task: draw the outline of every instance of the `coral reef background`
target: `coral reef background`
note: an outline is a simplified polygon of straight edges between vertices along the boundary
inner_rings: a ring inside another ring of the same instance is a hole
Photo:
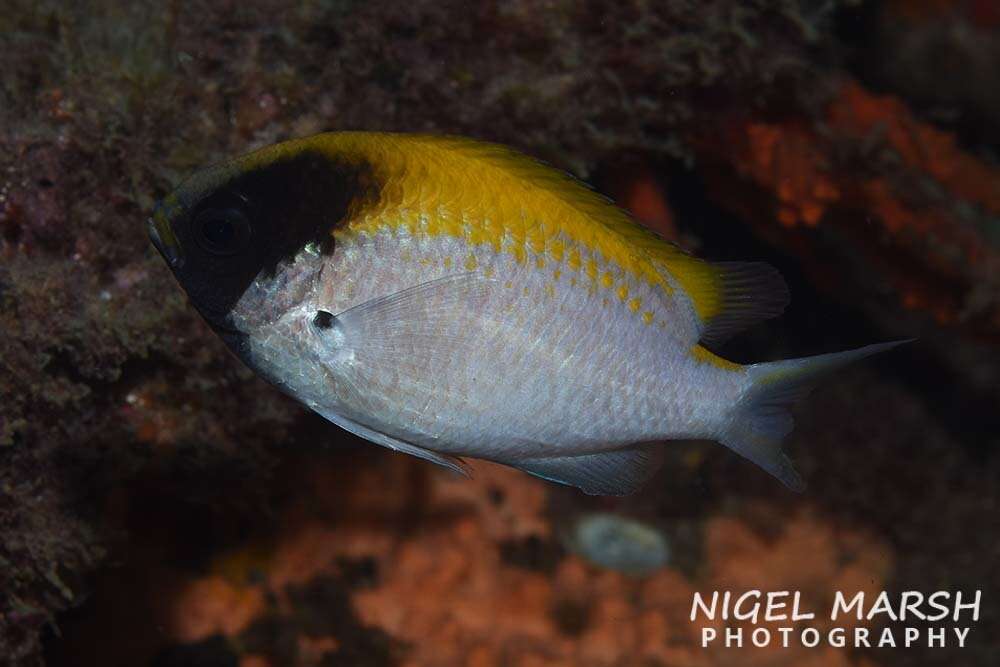
[[[991,0],[676,0],[459,2],[454,0],[275,2],[9,0],[0,14],[0,651],[0,663],[16,665],[695,665],[993,665],[1000,650],[998,506],[1000,468],[1000,11]],[[790,279],[790,311],[728,345],[724,354],[743,362],[829,351],[879,340],[916,337],[919,342],[839,375],[801,408],[789,448],[812,486],[798,497],[716,445],[672,444],[669,464],[640,497],[598,500],[484,463],[470,482],[354,439],[283,397],[230,357],[192,309],[147,241],[144,222],[152,205],[192,168],[284,138],[347,128],[460,133],[510,144],[573,172],[611,195],[654,229],[708,259],[770,260]],[[984,609],[965,649],[702,650],[688,618],[692,591],[725,588],[801,589],[819,607],[834,590],[984,590]],[[670,566],[640,579],[602,569],[567,549],[566,531],[575,518],[595,509],[640,518],[667,536]]]

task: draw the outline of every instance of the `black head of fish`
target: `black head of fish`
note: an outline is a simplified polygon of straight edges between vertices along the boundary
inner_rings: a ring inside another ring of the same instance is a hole
[[[177,190],[159,203],[148,223],[150,237],[201,314],[225,338],[239,335],[230,316],[234,306],[254,282],[273,280],[282,265],[297,256],[308,244],[326,254],[334,252],[334,229],[377,199],[379,189],[371,167],[362,160],[351,160],[316,149],[276,151],[270,160],[266,152],[255,154],[204,170],[185,181]]]

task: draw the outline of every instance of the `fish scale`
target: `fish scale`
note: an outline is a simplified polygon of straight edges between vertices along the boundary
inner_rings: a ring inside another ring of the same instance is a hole
[[[454,137],[355,132],[326,134],[277,144],[204,170],[189,178],[155,210],[149,224],[150,236],[205,319],[244,362],[289,395],[343,428],[380,445],[462,471],[462,457],[489,459],[595,494],[625,494],[640,488],[662,463],[666,441],[682,438],[716,439],[797,490],[804,484],[780,446],[791,427],[789,408],[822,373],[893,346],[894,342],[814,357],[741,366],[717,356],[706,347],[783,310],[789,294],[778,273],[763,263],[710,263],[694,258],[639,226],[627,214],[565,174],[501,146]]]
[[[553,296],[544,296],[551,277],[507,254],[471,248],[451,236],[415,238],[384,232],[371,236],[355,236],[323,271],[333,275],[365,275],[368,279],[360,283],[321,282],[319,291],[306,297],[305,311],[343,312],[358,304],[450,275],[439,261],[432,265],[420,262],[422,252],[440,258],[452,253],[477,250],[481,275],[491,274],[482,303],[460,304],[454,318],[435,322],[442,328],[427,332],[437,339],[432,347],[421,341],[417,358],[405,346],[390,356],[369,359],[359,366],[354,382],[366,388],[351,400],[331,386],[315,386],[315,376],[306,375],[303,385],[289,387],[293,395],[315,395],[314,401],[325,408],[354,415],[365,413],[382,416],[367,423],[381,431],[458,456],[478,456],[485,450],[495,461],[522,454],[543,455],[564,448],[577,453],[602,451],[637,441],[686,437],[707,432],[705,425],[717,417],[718,391],[740,392],[743,377],[699,362],[683,351],[665,344],[669,339],[650,326],[624,327],[623,322],[637,320],[626,304],[581,282],[572,288],[564,278]],[[265,334],[266,345],[250,349],[259,360],[272,353],[276,339],[290,342],[282,357],[299,355],[298,334]],[[714,388],[701,406],[686,385],[669,379],[700,373],[720,376],[697,384]],[[579,333],[565,329],[564,316],[591,313],[589,325]],[[465,359],[455,353],[456,336],[462,335],[477,345],[458,347],[475,358]],[[234,314],[244,322],[253,316],[238,304]],[[407,261],[401,257],[416,246],[421,249]],[[497,393],[505,397],[500,406],[488,399]],[[470,371],[479,379],[470,383]]]

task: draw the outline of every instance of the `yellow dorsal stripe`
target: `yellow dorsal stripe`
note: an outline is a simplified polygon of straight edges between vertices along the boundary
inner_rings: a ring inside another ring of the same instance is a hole
[[[569,175],[503,146],[459,137],[356,132],[322,134],[265,148],[245,158],[244,169],[305,150],[320,150],[342,159],[365,161],[375,169],[382,186],[380,209],[406,212],[413,217],[425,213],[428,232],[461,236],[467,232],[472,243],[491,243],[497,250],[505,237],[514,241],[511,251],[523,262],[527,249],[536,254],[547,251],[558,261],[564,254],[563,235],[637,278],[672,292],[666,273],[691,299],[702,322],[718,314],[722,305],[721,278],[711,265],[689,255],[635,222],[628,214]],[[351,222],[351,228],[359,232],[380,225],[378,211],[370,211],[368,216]],[[569,267],[578,269],[579,259],[569,252]]]

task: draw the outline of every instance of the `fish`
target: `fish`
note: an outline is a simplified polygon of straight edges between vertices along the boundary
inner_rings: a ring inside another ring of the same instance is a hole
[[[327,133],[275,144],[198,171],[157,204],[148,222],[148,234],[196,309],[236,356],[270,383],[341,428],[375,443],[467,474],[469,458],[489,460],[596,495],[625,495],[640,489],[662,465],[669,440],[716,440],[799,492],[805,484],[781,445],[793,424],[790,408],[823,374],[896,345],[898,341],[799,359],[739,365],[711,351],[733,334],[782,312],[790,296],[781,274],[763,262],[710,262],[694,257],[638,224],[623,210],[570,175],[504,146],[462,137],[356,131]]]

